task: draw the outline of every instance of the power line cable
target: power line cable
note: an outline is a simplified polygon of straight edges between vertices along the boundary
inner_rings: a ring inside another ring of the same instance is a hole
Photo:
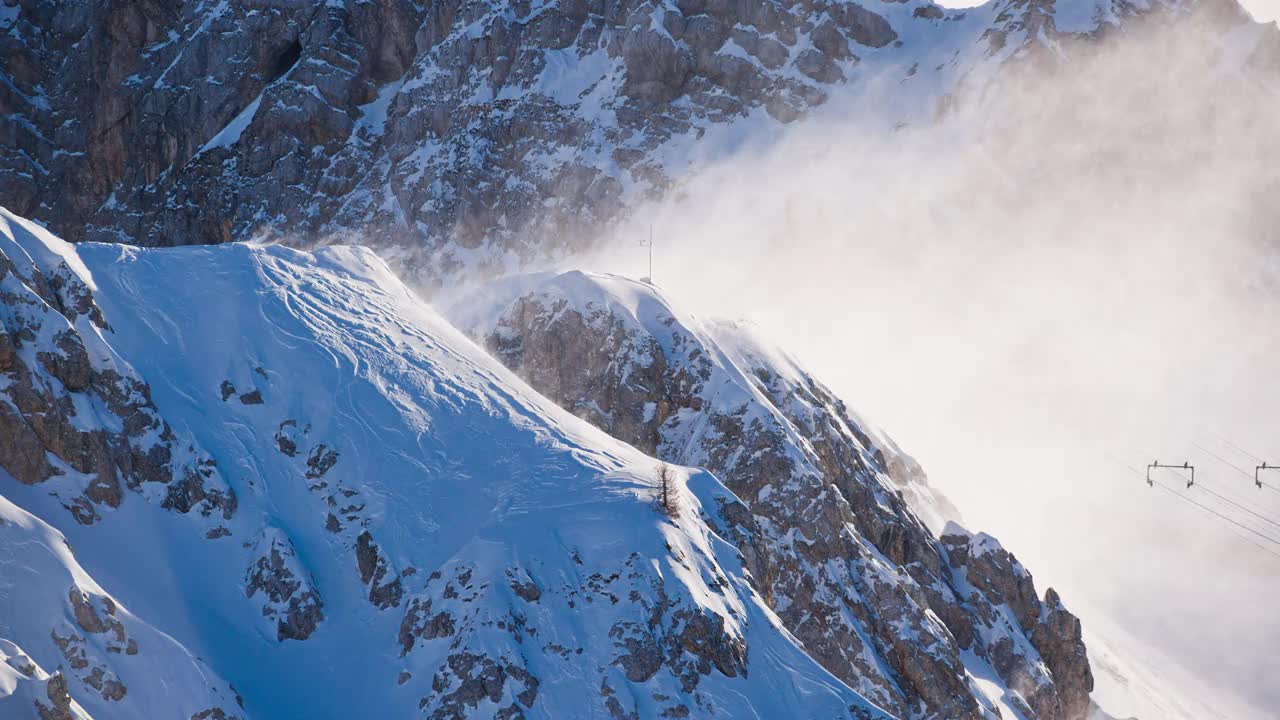
[[[1280,553],[1275,552],[1261,543],[1254,540],[1248,536],[1241,533],[1233,528],[1227,527],[1226,529],[1232,534],[1241,540],[1246,542],[1262,551],[1280,558]]]
[[[1232,525],[1240,528],[1276,545],[1280,545],[1280,541],[1262,533],[1194,500],[1161,483],[1152,481],[1151,485],[1162,489],[1172,494],[1178,498],[1194,505],[1226,521]],[[1263,551],[1280,558],[1280,554],[1250,538],[1228,528],[1228,530],[1241,539],[1246,541]],[[1112,458],[1116,462],[1132,472],[1136,476],[1145,480],[1145,475],[1132,466]]]
[[[1224,437],[1215,433],[1215,436],[1222,442],[1229,447],[1252,459],[1256,462],[1262,462],[1262,459],[1243,449],[1233,443]]]
[[[1213,496],[1235,507],[1240,510],[1256,517],[1280,529],[1280,524],[1270,518],[1258,513],[1247,507],[1205,486],[1203,479],[1193,482],[1174,468],[1171,472],[1175,476],[1186,482],[1188,488],[1196,487]]]
[[[1194,486],[1209,494],[1214,496],[1227,503],[1274,526],[1280,529],[1280,523],[1250,509],[1205,486],[1201,482]]]
[[[1255,481],[1260,487],[1264,487],[1272,490],[1276,492],[1280,492],[1280,488],[1258,480],[1255,475],[1249,473],[1243,469],[1204,447],[1198,443],[1192,442],[1194,446],[1240,473],[1247,478]],[[1223,442],[1250,457],[1254,456],[1233,445],[1224,439]]]
[[[1153,486],[1163,489],[1171,494],[1204,510],[1210,513],[1273,544],[1280,546],[1280,541],[1239,522],[1163,484],[1158,482],[1153,482]]]
[[[1197,443],[1193,442],[1192,444],[1197,448],[1223,463],[1227,465],[1251,480],[1254,480],[1254,475],[1246,471],[1220,456]]]

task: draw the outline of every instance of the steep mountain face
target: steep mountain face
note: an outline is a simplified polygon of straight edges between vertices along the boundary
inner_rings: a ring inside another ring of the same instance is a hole
[[[78,717],[178,716],[191,718],[360,714],[433,717],[555,717],[569,711],[603,717],[998,717],[1080,718],[1087,708],[1090,677],[1079,625],[1051,591],[1041,602],[1026,571],[992,540],[950,526],[937,542],[904,500],[888,473],[922,499],[931,496],[915,463],[853,418],[824,388],[736,327],[707,330],[676,314],[647,286],[578,274],[546,279],[517,303],[528,322],[549,314],[533,310],[560,286],[587,304],[550,313],[615,360],[596,376],[611,391],[576,403],[577,412],[669,460],[714,468],[742,491],[743,501],[708,471],[677,469],[679,516],[667,517],[653,507],[655,462],[539,396],[418,302],[371,253],[342,248],[309,253],[234,244],[215,248],[139,250],[117,245],[69,245],[6,212],[3,225],[6,360],[2,388],[13,442],[1,445],[9,555],[39,581],[5,575],[6,707]],[[529,332],[525,368],[554,360],[533,351],[544,325],[507,323],[497,354],[509,363]],[[161,307],[140,300],[155,291],[176,300]],[[110,402],[127,377],[131,403]],[[338,672],[344,683],[315,684]],[[935,498],[937,518],[951,512]]]
[[[94,298],[76,253],[37,226],[22,226],[16,232],[6,220],[0,238],[0,314],[5,333],[0,334],[0,371],[5,373],[5,402],[0,408],[0,454],[7,458],[4,467],[20,483],[45,486],[84,525],[100,519],[100,509],[119,507],[127,490],[137,493],[178,514],[193,512],[206,519],[230,518],[235,510],[235,497],[217,472],[216,464],[184,437],[177,435],[156,411],[149,388],[113,350],[103,336],[111,330]],[[20,244],[15,232],[28,240]]]
[[[334,247],[314,254],[254,246],[157,250],[65,242],[7,212],[0,225],[0,715],[23,717],[605,717],[1085,718],[1093,679],[1078,620],[991,537],[966,532],[915,462],[792,361],[740,325],[696,322],[644,284],[584,274],[512,278],[456,303],[450,315],[494,355],[496,362],[423,305],[369,252]],[[422,286],[463,271],[495,272],[583,248],[638,203],[670,191],[705,158],[770,134],[845,94],[892,100],[884,121],[928,119],[999,72],[1019,82],[1081,61],[1074,49],[1152,16],[1157,23],[1202,22],[1207,45],[1190,92],[1218,88],[1219,62],[1245,97],[1280,66],[1280,33],[1248,21],[1233,2],[1002,0],[960,12],[919,0],[572,0],[527,2],[374,0],[153,2],[8,0],[0,6],[0,197],[70,238],[162,246],[228,242],[262,233],[302,244],[357,234]],[[1224,126],[1269,139],[1265,149],[1246,146],[1252,174],[1277,179],[1267,112]],[[652,507],[657,458],[677,465],[680,516],[667,518]],[[1050,115],[1077,116],[1096,76],[1085,71]],[[1000,151],[1042,166],[1037,146],[1010,132]],[[1097,163],[1099,144],[1076,139],[1081,164]],[[998,136],[1021,117],[996,111]],[[1178,177],[1179,167],[1157,166],[1149,175]]]
[[[674,310],[652,286],[620,278],[572,272],[559,275],[518,276],[487,285],[454,301],[451,317],[490,348],[493,355],[563,407],[613,435],[674,464],[705,467],[722,479],[750,510],[728,534],[741,548],[758,588],[787,627],[828,670],[899,717],[977,718],[999,706],[1027,718],[1085,718],[1093,683],[1079,625],[1051,588],[1042,602],[1027,571],[989,536],[975,536],[944,520],[955,511],[930,490],[919,467],[882,435],[855,418],[838,399],[779,351],[733,323],[702,324]],[[903,494],[943,533],[936,539]],[[994,678],[1002,692],[989,693],[982,681]]]
[[[707,471],[676,468],[678,516],[654,509],[655,460],[576,419],[533,391],[415,298],[370,251],[334,247],[314,254],[246,245],[142,250],[121,245],[67,244],[6,212],[2,218],[5,362],[0,388],[10,428],[29,428],[29,441],[1,444],[0,584],[0,716],[25,718],[472,717],[892,717],[886,710],[822,668],[784,627],[754,586],[743,555],[723,536],[751,517],[741,502]],[[140,475],[131,458],[167,452],[169,460]],[[130,379],[131,403],[109,403],[121,377]]]
[[[7,718],[78,719],[94,717],[173,717],[226,720],[243,716],[236,691],[172,638],[135,616],[101,586],[79,565],[65,536],[0,496],[0,559],[5,569],[0,578],[0,661],[0,714]],[[5,485],[15,481],[0,470]]]
[[[1219,35],[1248,22],[1232,2],[1153,4],[1103,1],[1005,0],[958,12],[920,0],[677,0],[449,1],[418,4],[407,0],[329,2],[201,0],[187,3],[17,0],[0,9],[0,193],[19,213],[44,219],[67,238],[159,245],[223,242],[265,232],[302,242],[355,232],[429,285],[461,269],[499,269],[583,247],[639,201],[662,194],[699,159],[779,128],[838,94],[888,85],[893,91],[866,97],[882,108],[887,120],[929,118],[958,84],[1033,48],[1055,59],[1065,44],[1102,33],[1140,12],[1221,5]],[[1273,31],[1253,55],[1280,58],[1280,40]]]

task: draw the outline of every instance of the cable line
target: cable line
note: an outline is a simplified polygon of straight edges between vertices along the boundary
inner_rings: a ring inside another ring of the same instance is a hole
[[[1163,484],[1156,481],[1153,486],[1158,487],[1181,499],[1209,512],[1218,517],[1238,527],[1256,535],[1263,539],[1280,547],[1280,540],[1275,539],[1235,520]]]
[[[1239,509],[1252,515],[1280,529],[1280,522],[1277,522],[1234,501],[1203,485],[1203,479],[1196,487],[1234,506]]]
[[[1197,443],[1193,442],[1192,444],[1197,448],[1223,463],[1227,465],[1251,480],[1254,479],[1254,475],[1246,471]]]
[[[1224,444],[1242,454],[1252,459],[1256,462],[1262,462],[1262,459],[1252,454],[1236,445],[1224,437],[1215,433],[1215,434]]]
[[[1226,530],[1241,540],[1268,553],[1280,558],[1280,553],[1274,552],[1267,546],[1242,533],[1234,528],[1227,527]]]
[[[1259,488],[1265,487],[1274,491],[1280,492],[1280,488],[1260,481],[1257,474],[1257,470],[1268,469],[1276,466],[1268,466],[1267,462],[1243,449],[1233,443],[1222,436],[1215,433],[1213,434],[1227,446],[1261,464],[1257,468],[1252,478]],[[1247,472],[1196,443],[1192,444],[1228,465],[1247,477],[1251,477]]]
[[[1149,485],[1158,487],[1172,494],[1178,498],[1209,512],[1235,526],[1260,537],[1265,540],[1280,546],[1280,541],[1268,536],[1192,499],[1161,483],[1148,481]],[[1231,533],[1261,550],[1280,559],[1280,554],[1261,544],[1249,537],[1228,528]],[[1136,468],[1113,457],[1112,460],[1126,468],[1136,476],[1145,479],[1144,474]]]

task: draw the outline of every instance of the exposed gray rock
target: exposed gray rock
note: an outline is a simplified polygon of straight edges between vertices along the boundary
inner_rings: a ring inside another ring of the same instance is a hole
[[[499,299],[497,314],[468,325],[497,357],[554,401],[611,434],[671,463],[705,467],[718,474],[743,502],[722,502],[717,532],[737,544],[759,592],[818,662],[882,706],[908,717],[920,706],[924,717],[979,718],[982,712],[966,681],[961,653],[968,649],[987,659],[1029,704],[1029,717],[1078,720],[1087,657],[1065,614],[1051,630],[1041,620],[1042,606],[1028,573],[1004,549],[984,544],[975,552],[965,535],[947,535],[939,543],[904,500],[898,485],[934,502],[918,465],[886,439],[878,440],[821,384],[792,365],[777,365],[779,354],[739,327],[726,324],[700,325],[672,311],[654,290],[619,278],[568,273],[523,290],[519,279],[485,288]],[[666,663],[669,637],[698,658],[695,665],[730,675],[746,665],[703,618],[689,617],[684,629],[668,635],[636,623],[617,625],[618,662],[631,682],[643,682]],[[1061,662],[1062,684],[1038,668],[1035,633]],[[649,293],[638,315],[635,303],[616,300],[614,294]],[[929,510],[952,511],[943,501]]]
[[[290,419],[281,422],[278,430],[275,436],[277,446],[282,454],[292,457],[296,456],[298,451],[298,435],[297,421]]]
[[[65,677],[59,672],[52,675],[48,680],[46,686],[46,696],[50,705],[46,705],[37,700],[35,704],[35,708],[41,720],[76,720],[76,715],[72,714],[71,705],[72,700],[68,690]]]
[[[228,713],[222,708],[216,707],[203,710],[192,715],[190,720],[240,720],[240,716]]]
[[[391,569],[388,561],[374,542],[371,534],[366,530],[359,535],[356,542],[356,557],[361,583],[369,587],[368,600],[380,609],[398,606],[403,594],[402,580]]]
[[[292,544],[282,532],[274,528],[267,528],[253,544],[253,553],[256,558],[246,572],[245,583],[245,596],[251,599],[261,592],[263,617],[274,622],[276,640],[307,640],[324,618],[324,603],[298,558]]]
[[[1036,593],[1030,573],[991,537],[971,534],[953,525],[941,537],[957,594],[965,601],[967,631],[975,638],[974,651],[988,659],[1002,679],[1019,694],[1034,717],[1050,720],[1075,720],[1088,716],[1093,679],[1078,619],[1064,608],[1057,593],[1049,588],[1042,604]]]
[[[432,613],[432,601],[428,598],[415,598],[410,604],[400,628],[400,642],[402,649],[402,655],[410,652],[418,639],[430,640],[453,635],[455,631],[454,618],[446,611]]]
[[[234,494],[218,474],[215,462],[172,431],[151,401],[149,386],[106,348],[102,334],[111,332],[86,283],[45,243],[60,242],[42,237],[16,219],[10,223],[17,243],[0,249],[0,304],[8,310],[0,318],[0,372],[7,381],[0,386],[0,464],[18,481],[32,486],[58,478],[51,491],[80,523],[91,524],[100,518],[100,508],[116,508],[124,501],[126,490],[139,491],[149,482],[167,486],[161,505],[177,512],[230,518],[236,508]],[[113,417],[109,420],[79,416],[83,409],[97,406]],[[37,263],[33,257],[54,257]]]
[[[311,479],[317,479],[323,477],[336,463],[339,456],[338,452],[323,444],[319,444],[313,448],[306,461],[307,467],[306,478]]]
[[[800,53],[797,59],[797,69],[814,80],[829,83],[843,80],[844,75],[830,57],[817,49],[808,49]]]
[[[107,662],[95,652],[93,645],[86,638],[68,627],[61,633],[56,629],[50,631],[51,638],[62,654],[65,662],[81,683],[100,695],[104,701],[119,702],[127,693],[127,687],[109,667]],[[116,621],[115,627],[120,634],[117,644],[107,646],[108,652],[119,652],[124,646],[124,630]],[[73,598],[80,592],[74,587],[72,593]],[[133,654],[137,652],[136,645],[132,645]]]
[[[523,717],[521,708],[530,708],[537,694],[538,680],[518,665],[496,661],[487,657],[463,652],[449,656],[446,666],[437,675],[434,682],[443,691],[428,704],[434,705],[434,711],[428,716],[433,720],[464,720],[472,716],[470,710],[484,701],[501,706],[495,717],[509,719]],[[508,696],[514,696],[514,702],[502,704]],[[523,688],[517,692],[514,688]]]
[[[763,108],[778,122],[793,122],[829,98],[831,86],[857,74],[931,75],[935,68],[885,50],[910,42],[919,60],[937,48],[955,47],[966,65],[944,73],[930,94],[951,92],[953,79],[984,75],[982,63],[1046,53],[1058,58],[1070,42],[1089,43],[1122,19],[1198,15],[1223,34],[1244,17],[1234,2],[1117,3],[1074,34],[1058,29],[1052,0],[1010,0],[986,26],[952,22],[937,5],[841,0],[757,0],[728,2],[557,0],[541,3],[482,0],[346,0],[319,5],[301,0],[223,4],[85,1],[70,11],[56,0],[24,0],[0,39],[0,140],[17,151],[0,157],[0,195],[18,213],[44,219],[65,237],[159,245],[224,242],[262,232],[305,243],[350,234],[386,248],[426,285],[463,271],[483,271],[586,247],[639,203],[667,192],[675,180],[663,157],[681,157],[706,132]],[[1280,33],[1272,28],[1244,62],[1261,77],[1280,63]]]
[[[485,263],[561,252],[586,243],[626,210],[626,185],[639,184],[638,198],[666,190],[666,170],[648,157],[673,141],[683,143],[765,105],[782,121],[800,116],[845,71],[827,61],[805,59],[812,85],[789,72],[793,52],[814,27],[825,57],[852,63],[849,45],[882,47],[897,37],[890,23],[872,9],[841,0],[691,3],[666,1],[502,3],[491,0],[301,2],[210,4],[116,3],[93,0],[68,13],[49,0],[29,0],[0,39],[0,54],[8,59],[0,86],[0,136],[19,150],[0,161],[0,192],[14,211],[48,220],[63,237],[155,244],[219,243],[271,228],[305,240],[347,231],[410,251],[405,261],[422,271],[450,271],[457,249],[482,250]],[[550,52],[585,69],[573,88],[543,82]]]
[[[1041,618],[1029,638],[1044,660],[1054,680],[1060,702],[1060,718],[1073,718],[1088,717],[1090,709],[1090,695],[1095,685],[1083,640],[1080,621],[1063,606],[1060,597],[1052,587],[1045,592]]]

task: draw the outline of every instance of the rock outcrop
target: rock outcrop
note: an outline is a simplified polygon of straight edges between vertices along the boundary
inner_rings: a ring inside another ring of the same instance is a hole
[[[403,285],[371,251],[335,246],[311,254],[272,244],[143,249],[114,244],[61,245],[29,234],[14,244],[32,251],[55,249],[83,281],[110,327],[85,342],[91,370],[106,356],[154,389],[148,408],[194,436],[238,491],[233,515],[168,512],[158,491],[137,500],[124,482],[124,502],[83,526],[45,491],[57,477],[32,486],[1,473],[6,493],[60,524],[64,537],[0,498],[0,617],[17,618],[3,630],[42,667],[63,666],[68,696],[95,717],[365,716],[441,718],[662,717],[890,718],[875,701],[830,675],[783,626],[751,580],[745,562],[766,571],[775,537],[713,474],[685,467],[671,468],[673,514],[658,513],[650,502],[655,459],[565,414],[469,341]],[[108,593],[71,562],[68,536],[113,586]],[[136,302],[141,288],[172,301],[154,306]],[[353,682],[313,683],[337,668]],[[157,621],[152,628],[129,613],[135,606]],[[263,402],[244,404],[238,397],[256,390]],[[724,538],[741,537],[752,558]]]
[[[1000,0],[976,10],[947,10],[925,0],[898,2],[835,0],[567,0],[505,3],[493,0],[282,2],[188,3],[20,0],[0,12],[0,130],[0,194],[17,213],[43,219],[66,237],[154,245],[225,242],[264,233],[303,243],[355,232],[431,285],[462,269],[477,270],[579,249],[639,202],[663,194],[699,154],[712,155],[720,130],[749,122],[767,128],[798,119],[829,99],[841,84],[891,79],[911,118],[931,118],[938,95],[1029,48],[1048,48],[1053,57],[1072,38],[1090,38],[1136,14],[1166,6],[1107,2],[1060,20],[1053,0]],[[1220,32],[1247,21],[1232,4],[1189,0],[1174,7],[1213,5]],[[1255,65],[1275,61],[1280,33],[1258,45]]]
[[[63,535],[0,495],[0,583],[0,667],[0,716],[7,718],[39,718],[43,720],[78,720],[150,716],[160,706],[189,717],[202,709],[216,709],[227,720],[244,717],[229,685],[187,648],[138,617],[94,581],[77,560]]]
[[[251,599],[261,592],[262,615],[272,626],[276,640],[307,640],[324,618],[323,601],[316,590],[308,572],[303,568],[291,543],[283,532],[275,528],[267,528],[259,535],[252,548],[255,560],[246,573],[245,596]]]
[[[422,260],[441,247],[490,250],[493,261],[508,253],[528,253],[516,231],[525,226],[575,228],[583,234],[622,210],[626,185],[637,182],[655,191],[666,184],[663,167],[646,156],[673,138],[694,136],[760,108],[787,122],[828,97],[828,87],[858,63],[857,51],[886,47],[898,38],[889,20],[872,10],[847,2],[609,2],[572,0],[543,4],[451,0],[423,5],[402,0],[330,3],[118,4],[92,0],[67,11],[57,3],[21,2],[5,18],[0,53],[8,59],[0,105],[4,133],[20,152],[0,167],[0,190],[20,213],[49,217],[66,237],[162,244],[225,242],[268,226],[301,238],[350,229],[411,232]]]
[[[1085,717],[1092,682],[1078,624],[1052,590],[1042,604],[1027,570],[985,535],[975,546],[953,525],[937,540],[906,501],[896,482],[906,486],[924,514],[940,518],[954,511],[928,487],[915,462],[849,412],[845,405],[786,356],[737,324],[702,324],[673,310],[653,287],[624,279],[573,272],[558,276],[517,277],[484,287],[485,304],[458,300],[456,318],[508,366],[575,415],[672,464],[706,467],[723,479],[750,512],[722,509],[741,529],[723,533],[739,543],[757,588],[789,628],[829,671],[900,717],[980,718],[987,699],[974,689],[964,655],[968,651],[992,665],[1036,719],[1075,720]],[[484,317],[467,316],[473,306],[497,311]]]
[[[47,486],[77,521],[89,525],[100,519],[102,511],[120,507],[129,490],[177,513],[201,516],[207,524],[232,517],[237,501],[210,457],[171,429],[151,401],[149,386],[111,349],[108,338],[112,332],[94,298],[87,271],[79,270],[70,246],[36,226],[0,210],[0,370],[0,465],[22,484]]]

